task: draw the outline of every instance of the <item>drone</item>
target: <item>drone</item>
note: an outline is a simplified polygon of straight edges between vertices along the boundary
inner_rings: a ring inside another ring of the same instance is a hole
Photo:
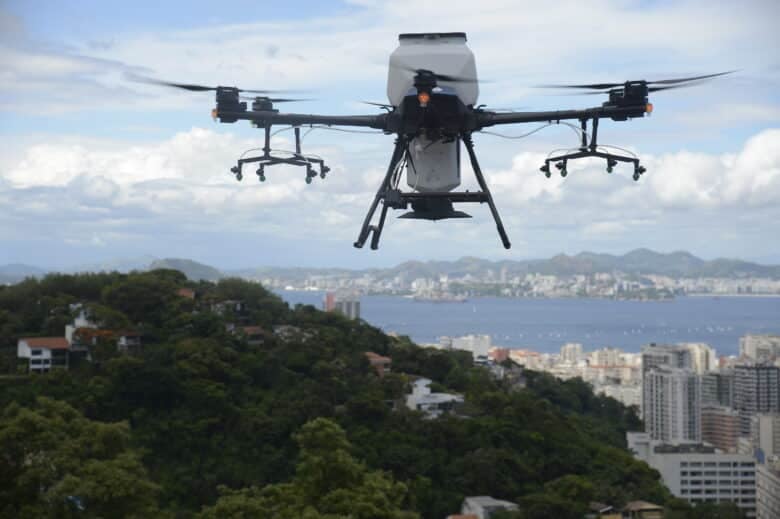
[[[633,179],[637,181],[647,171],[636,155],[613,153],[611,149],[626,150],[598,145],[599,120],[625,121],[650,114],[654,108],[648,99],[649,93],[693,85],[734,71],[683,78],[569,85],[543,85],[544,87],[576,89],[578,93],[605,94],[609,98],[600,106],[583,109],[547,111],[494,111],[477,104],[479,89],[474,55],[468,47],[465,32],[444,33],[408,33],[399,35],[399,45],[390,56],[387,89],[389,104],[373,103],[384,110],[379,115],[324,115],[280,112],[274,104],[306,100],[268,97],[276,91],[219,86],[215,87],[142,78],[146,82],[192,91],[216,91],[216,105],[211,116],[223,124],[245,120],[264,131],[264,144],[259,155],[239,158],[230,171],[241,182],[245,165],[256,164],[258,180],[265,181],[265,166],[286,164],[305,168],[305,182],[310,183],[318,176],[324,180],[330,170],[321,157],[302,153],[301,127],[363,127],[395,135],[394,148],[384,177],[369,208],[354,246],[361,249],[370,237],[370,249],[377,250],[388,210],[408,210],[399,218],[433,220],[471,217],[453,208],[456,203],[484,203],[488,205],[504,248],[509,249],[511,245],[476,155],[472,134],[497,125],[530,123],[569,124],[578,131],[578,147],[550,154],[539,169],[547,178],[551,177],[553,164],[563,178],[568,175],[568,161],[589,157],[605,159],[609,174],[619,162],[633,164]],[[296,151],[282,154],[271,149],[272,127],[281,125],[293,127]],[[478,191],[456,191],[461,184],[461,142],[465,148],[479,187]],[[408,191],[401,190],[401,178],[405,172]],[[375,222],[375,214],[381,203],[381,212]],[[243,94],[259,94],[247,99]],[[579,121],[579,126],[566,121]]]

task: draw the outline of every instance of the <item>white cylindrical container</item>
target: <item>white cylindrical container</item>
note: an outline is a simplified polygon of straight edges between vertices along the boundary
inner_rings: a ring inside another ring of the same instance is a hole
[[[477,80],[476,67],[473,52],[466,46],[466,33],[426,33],[422,34],[400,34],[399,47],[390,55],[387,92],[390,103],[398,107],[406,95],[415,95],[414,78],[418,69],[426,69],[438,74],[449,75]],[[459,139],[449,142],[438,141],[432,142],[420,135],[409,144],[409,161],[407,169],[407,184],[417,192],[450,191],[460,185],[460,166]],[[479,91],[477,81],[459,82],[437,81],[437,86],[448,87],[466,105],[476,105]]]
[[[460,170],[459,139],[452,142],[444,142],[440,141],[432,142],[422,136],[414,139],[409,145],[409,159],[407,167],[407,182],[408,186],[419,192],[449,191],[460,185]]]
[[[477,75],[474,55],[466,44],[466,33],[424,33],[420,34],[399,34],[399,45],[391,55],[389,61],[387,95],[390,103],[398,107],[404,96],[408,94],[414,83],[415,70],[420,69],[430,70],[436,73],[476,79]],[[477,82],[454,82],[439,81],[438,85],[452,88],[465,105],[476,105],[479,91]]]

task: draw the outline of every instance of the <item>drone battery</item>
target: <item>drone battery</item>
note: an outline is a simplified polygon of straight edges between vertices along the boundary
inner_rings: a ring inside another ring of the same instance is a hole
[[[408,152],[407,175],[407,184],[414,190],[420,192],[443,192],[450,191],[460,185],[461,181],[460,174],[460,141],[456,139],[447,143],[441,140],[431,141],[422,135],[411,141]]]

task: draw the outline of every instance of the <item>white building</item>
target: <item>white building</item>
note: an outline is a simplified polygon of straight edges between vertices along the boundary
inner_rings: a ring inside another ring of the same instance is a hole
[[[578,343],[568,343],[561,347],[560,354],[562,362],[571,365],[577,365],[580,360],[583,356],[583,351],[582,344]]]
[[[496,499],[490,496],[471,496],[465,498],[461,508],[461,514],[465,516],[472,515],[479,519],[489,519],[494,512],[503,511],[514,511],[519,510],[518,504],[508,501]]]
[[[489,349],[491,348],[491,335],[468,335],[466,336],[458,337],[452,339],[452,349],[463,350],[471,352],[475,362],[487,362]]]
[[[456,404],[463,403],[464,399],[461,395],[445,393],[433,393],[429,387],[432,382],[430,379],[422,378],[415,380],[412,384],[412,393],[406,396],[406,405],[409,409],[423,412],[430,418],[435,418],[446,412],[453,410]]]
[[[780,357],[780,335],[756,335],[750,334],[740,338],[740,356],[756,361],[764,361],[771,362]]]
[[[775,519],[780,518],[780,464],[774,465],[757,465],[756,479],[757,519]]]
[[[672,494],[693,504],[705,502],[733,502],[746,513],[748,518],[756,518],[756,462],[750,455],[718,452],[714,447],[700,444],[671,445],[652,440],[647,433],[627,433],[628,446],[638,458],[660,472],[663,481]]]
[[[69,344],[73,344],[73,336],[75,331],[80,328],[87,328],[96,329],[98,325],[87,318],[85,310],[81,309],[79,315],[75,318],[73,323],[66,325],[65,332],[65,338]]]
[[[642,400],[641,385],[627,385],[609,384],[607,385],[597,385],[593,388],[596,392],[615,399],[627,406],[636,406],[639,410],[642,405]]]
[[[775,413],[780,412],[780,368],[767,364],[754,363],[756,364],[741,364],[734,367],[734,400],[733,407],[740,412],[740,420],[741,434],[745,436],[750,435],[750,419],[752,415],[759,413]]]
[[[28,371],[31,372],[43,373],[48,372],[52,369],[68,369],[68,353],[70,346],[69,342],[63,337],[31,337],[29,338],[20,338],[17,347],[17,357],[20,358],[28,359]]]
[[[686,348],[690,354],[691,369],[693,369],[697,374],[701,375],[708,372],[713,371],[717,368],[717,355],[715,350],[710,346],[704,343],[680,343],[679,346]]]
[[[650,434],[650,439],[673,443],[701,441],[701,430],[700,415],[701,409],[699,376],[687,369],[660,367],[651,369],[645,373],[642,389],[642,408],[645,424],[645,431]]]
[[[776,457],[780,459],[780,413],[773,413],[769,414],[756,414],[751,417],[751,429],[750,439],[759,461],[763,462]]]
[[[607,347],[593,351],[589,356],[589,362],[591,366],[617,366],[622,364],[622,357],[623,353],[620,349]]]
[[[651,343],[642,347],[642,369],[644,373],[655,367],[666,366],[676,368],[692,368],[691,352],[687,347],[678,345],[667,345]]]

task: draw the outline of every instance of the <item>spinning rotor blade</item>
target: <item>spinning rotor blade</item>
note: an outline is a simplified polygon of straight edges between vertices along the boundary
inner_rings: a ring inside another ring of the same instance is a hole
[[[673,85],[684,86],[680,84],[691,82],[700,82],[704,80],[733,73],[735,70],[712,74],[688,77],[686,78],[666,79],[649,81],[644,81],[648,85]],[[555,84],[539,85],[540,88],[563,88],[601,90],[606,90],[623,86],[625,82],[620,83],[601,83],[587,84],[567,85]],[[655,87],[660,89],[669,87]]]
[[[138,82],[172,87],[195,92],[212,91],[216,91],[218,87],[207,86],[195,84],[171,82],[137,75],[128,75],[130,80]],[[271,93],[277,93],[282,92],[277,90],[261,90],[239,89],[240,92],[264,94]]]
[[[424,74],[426,73],[430,74],[439,81],[443,81],[457,83],[476,83],[480,81],[478,79],[444,74],[439,74],[431,70],[401,65],[394,64],[393,67],[419,74]]]
[[[370,101],[359,101],[363,104],[372,105],[372,106],[376,106],[387,109],[392,109],[396,108],[393,105],[385,103],[374,102]]]
[[[240,99],[249,101],[262,100],[268,101],[272,103],[298,102],[315,101],[315,99],[307,98],[275,98],[262,96],[262,97],[243,96],[239,96]]]

